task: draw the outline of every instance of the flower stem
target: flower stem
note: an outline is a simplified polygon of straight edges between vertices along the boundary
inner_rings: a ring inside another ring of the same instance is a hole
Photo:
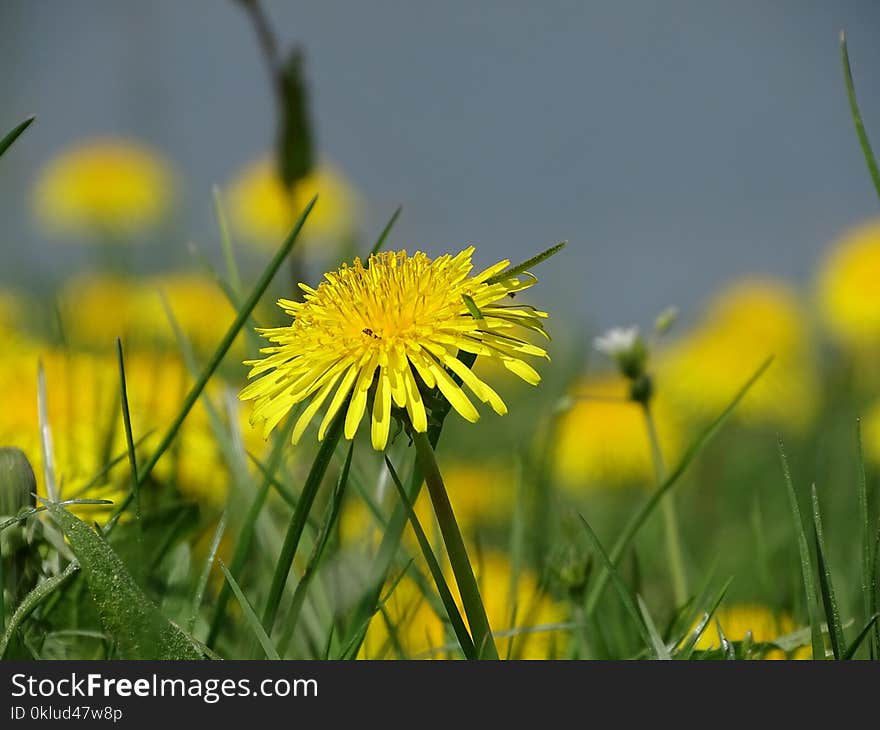
[[[682,606],[687,601],[688,595],[687,582],[684,564],[680,532],[676,507],[673,494],[669,493],[663,497],[661,503],[664,522],[666,551],[671,573],[674,597],[677,606]],[[649,403],[643,401],[642,406],[651,449],[656,482],[658,486],[664,483],[667,477],[665,465],[660,445],[655,422]]]
[[[425,479],[463,605],[472,634],[478,657],[484,659],[497,659],[498,655],[485,609],[461,533],[454,514],[433,450],[426,434],[413,432],[412,436],[416,450],[418,463]]]

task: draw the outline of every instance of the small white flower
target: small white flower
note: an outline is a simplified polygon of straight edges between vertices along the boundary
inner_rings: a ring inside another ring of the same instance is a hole
[[[595,338],[593,343],[596,350],[611,357],[615,357],[630,352],[639,340],[639,328],[636,326],[625,328],[614,328],[610,329],[600,336]]]

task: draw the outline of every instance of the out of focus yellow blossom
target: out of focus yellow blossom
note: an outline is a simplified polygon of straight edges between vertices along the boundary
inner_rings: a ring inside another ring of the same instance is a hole
[[[10,290],[0,290],[0,337],[5,338],[12,338],[18,336],[21,331],[23,309],[23,305],[19,296]]]
[[[307,176],[298,182],[292,191],[287,190],[282,183],[272,160],[267,156],[246,166],[231,184],[229,198],[231,219],[237,231],[255,243],[274,250],[290,231],[294,222],[316,193],[320,197],[303,230],[303,242],[318,241],[339,244],[351,236],[355,229],[359,205],[358,196],[341,172],[329,165],[318,166]]]
[[[652,486],[655,478],[650,444],[644,412],[640,404],[629,399],[630,384],[619,375],[583,379],[572,391],[572,406],[559,419],[555,459],[556,473],[562,484],[570,488],[615,486],[634,483]],[[676,459],[683,445],[683,437],[677,422],[671,413],[664,395],[665,382],[658,382],[651,406],[662,451],[667,462]]]
[[[68,281],[59,293],[59,302],[62,321],[66,335],[71,343],[108,348],[119,336],[127,345],[140,334],[133,329],[139,303],[138,299],[139,285],[137,281],[119,275],[96,273],[88,273],[75,276]]]
[[[512,591],[512,567],[505,555],[491,552],[474,559],[474,568],[500,658],[527,659],[545,659],[559,657],[565,652],[566,629],[554,628],[566,621],[566,611],[540,590],[535,576],[527,570],[520,571]],[[413,579],[407,577],[400,581],[381,611],[371,622],[359,655],[363,658],[398,658],[401,653],[406,657],[448,658],[451,652],[442,647],[457,646],[454,633],[445,631],[446,624],[424,596]],[[459,606],[457,589],[450,575],[447,580]],[[434,590],[434,584],[427,578],[430,589]],[[394,627],[393,632],[388,629],[389,621]],[[437,610],[443,612],[442,603]]]
[[[80,234],[103,234],[103,240],[123,240],[159,222],[168,211],[174,194],[174,179],[169,165],[157,152],[138,142],[114,138],[98,138],[72,146],[48,162],[38,177],[34,192],[35,211],[39,220],[52,232]]]
[[[202,275],[182,272],[166,274],[145,279],[142,283],[139,301],[140,306],[135,311],[134,324],[140,337],[175,347],[177,342],[162,301],[163,296],[178,326],[197,351],[210,352],[215,349],[237,315],[229,300],[216,282]],[[239,335],[237,343],[243,342],[243,336]]]
[[[754,385],[734,412],[734,416],[751,422],[795,429],[805,428],[810,422],[817,408],[819,382],[815,366],[810,333],[805,314],[794,292],[784,283],[770,279],[743,279],[724,289],[710,304],[696,328],[660,355],[656,368],[660,379],[659,390],[665,395],[675,412],[689,419],[704,420],[715,417],[725,408],[748,379],[769,356],[775,357],[773,363]]]
[[[235,316],[235,310],[217,283],[200,274],[177,272],[135,280],[116,275],[95,273],[73,277],[60,293],[62,318],[70,340],[76,344],[108,348],[118,335],[126,345],[134,348],[159,346],[176,351],[179,346],[162,301],[163,295],[176,321],[192,346],[199,352],[211,352],[221,340]],[[236,346],[242,347],[243,335],[236,340]]]
[[[765,606],[758,604],[740,604],[718,610],[695,646],[700,650],[708,650],[721,648],[721,641],[716,624],[720,623],[724,635],[730,642],[742,642],[750,633],[753,643],[763,643],[770,642],[795,631],[799,628],[792,618],[784,613],[777,613]],[[810,659],[812,652],[809,647],[801,647],[793,652],[789,657],[780,649],[771,650],[763,657],[768,660],[797,659]]]
[[[824,322],[830,331],[841,344],[857,355],[867,357],[880,353],[880,297],[877,292],[880,279],[880,219],[875,219],[846,231],[830,248],[820,268],[818,280],[818,301]]]

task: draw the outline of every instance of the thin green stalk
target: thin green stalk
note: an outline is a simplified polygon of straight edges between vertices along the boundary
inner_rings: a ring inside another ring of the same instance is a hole
[[[235,339],[297,240],[300,232],[317,200],[316,195],[301,213],[288,236],[268,265],[246,300],[242,305],[197,381],[191,387],[177,416],[168,428],[156,449],[138,474],[138,484],[143,485],[160,459],[172,444],[181,426],[233,343]],[[119,516],[130,504],[132,498],[129,494],[120,505],[110,523],[114,525]]]
[[[426,434],[413,431],[412,435],[418,462],[425,479],[453,572],[471,630],[478,657],[485,659],[497,659],[498,655],[485,609],[461,533],[458,525],[431,445]]]
[[[680,531],[674,496],[671,492],[662,497],[661,506],[664,523],[665,545],[671,574],[674,598],[677,606],[682,606],[687,601],[688,591]],[[648,403],[641,403],[649,439],[657,489],[667,480],[667,472],[652,411]]]
[[[347,408],[343,407],[335,417],[323,441],[311,468],[296,507],[292,515],[272,580],[263,616],[263,626],[267,634],[271,635],[284,589],[313,503],[342,433]]]
[[[841,57],[851,114],[862,152],[877,194],[880,196],[880,171],[864,126],[855,91],[845,33],[841,30],[840,39]]]
[[[134,503],[138,540],[139,546],[142,547],[143,531],[141,516],[140,485],[137,478],[138,468],[130,414],[123,351],[121,339],[117,336],[116,341],[118,362],[120,377],[120,385],[121,403],[127,449],[131,475],[131,492]]]

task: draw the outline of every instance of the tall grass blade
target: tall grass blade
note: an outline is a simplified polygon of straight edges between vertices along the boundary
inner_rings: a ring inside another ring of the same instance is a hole
[[[187,619],[184,627],[188,633],[192,633],[194,628],[206,589],[210,578],[210,574],[227,524],[227,513],[224,511],[219,520],[210,544],[209,550],[207,555],[194,592],[191,603],[190,615]]]
[[[227,279],[232,293],[239,300],[242,295],[242,284],[223,203],[222,194],[219,187],[215,185],[212,190],[214,205],[215,215],[219,232],[226,270]]]
[[[640,595],[636,596],[639,610],[645,626],[650,636],[656,658],[660,660],[671,660],[672,658],[668,649],[659,633],[647,607]]]
[[[343,406],[333,420],[315,458],[291,518],[281,551],[273,576],[263,615],[263,625],[267,633],[271,635],[281,598],[311,509],[342,433],[347,408]]]
[[[567,245],[567,241],[562,241],[523,262],[505,270],[487,279],[485,283],[490,284],[498,283],[519,274],[528,272],[530,269],[550,258],[561,251]]]
[[[336,485],[327,514],[307,563],[301,579],[296,586],[290,608],[285,619],[285,633],[279,644],[279,648],[282,653],[286,652],[287,647],[295,632],[309,587],[316,574],[325,549],[338,518],[348,483],[354,447],[353,440],[349,446],[346,459]]]
[[[614,564],[607,553],[587,520],[579,514],[580,519],[583,525],[593,551],[603,564],[618,595],[627,613],[635,625],[647,648],[652,651],[657,659],[662,658],[657,652],[652,636],[630,593],[619,574]]]
[[[854,641],[847,647],[842,656],[842,660],[851,660],[855,655],[864,640],[869,634],[880,618],[880,615],[874,614],[869,620]]]
[[[255,611],[235,579],[221,560],[219,566],[241,607],[246,620],[266,653],[267,658],[274,660],[280,660],[280,657],[269,636],[260,623]]]
[[[813,659],[825,659],[825,647],[822,632],[822,623],[818,610],[819,597],[815,584],[812,563],[807,539],[790,470],[781,437],[777,441],[783,473],[796,534],[801,564],[802,578],[806,595],[806,602],[810,625],[810,631],[813,655]]]
[[[861,534],[861,581],[863,600],[863,604],[866,620],[877,613],[876,598],[873,585],[873,543],[870,532],[869,499],[866,473],[864,459],[861,426],[861,419],[857,419],[856,429],[858,481],[859,523]],[[869,652],[872,659],[876,657],[880,650],[873,638],[869,645]]]
[[[35,116],[31,116],[19,124],[4,136],[0,142],[0,158],[17,139],[33,122],[36,118]]]
[[[839,661],[842,657],[845,645],[845,639],[841,622],[836,595],[834,590],[830,568],[828,564],[818,498],[815,483],[811,488],[812,504],[812,512],[820,591],[829,630],[829,635],[833,656]]]
[[[467,659],[477,659],[476,648],[455,602],[454,598],[440,566],[431,548],[430,543],[407,496],[406,492],[390,460],[385,456],[385,462],[400,499],[406,508],[409,521],[437,588],[440,597],[462,651]]]
[[[688,448],[679,462],[666,479],[652,494],[625,526],[610,553],[611,564],[617,564],[644,523],[657,507],[666,493],[676,484],[702,449],[712,438],[726,421],[751,388],[770,366],[774,358],[770,357],[761,364],[740,389],[725,409],[711,422]],[[585,612],[588,618],[592,616],[598,604],[608,580],[608,571],[603,569],[598,575],[596,581],[587,596]]]
[[[880,171],[864,126],[855,91],[845,33],[841,30],[840,39],[841,58],[851,114],[861,149],[877,194],[880,196]]]
[[[301,213],[288,236],[271,260],[241,307],[199,377],[188,392],[179,412],[168,428],[156,449],[138,474],[139,484],[143,484],[163,455],[171,445],[183,423],[228,351],[236,337],[296,242],[305,223],[317,200],[316,195]],[[126,499],[116,512],[120,512],[127,508],[131,499]]]

